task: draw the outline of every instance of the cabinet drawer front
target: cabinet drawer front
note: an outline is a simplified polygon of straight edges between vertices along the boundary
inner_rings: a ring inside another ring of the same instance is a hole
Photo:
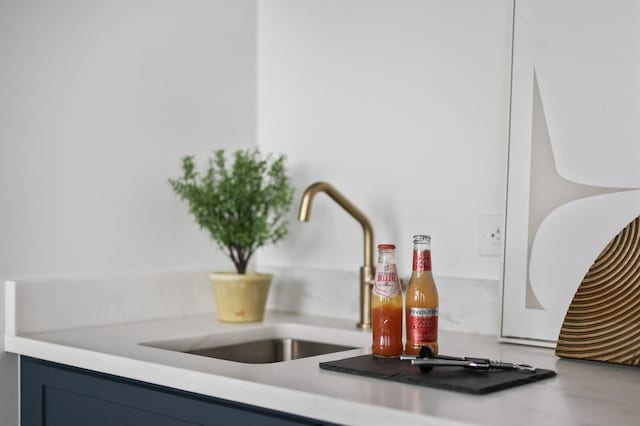
[[[45,385],[43,398],[44,402],[44,416],[47,426],[101,426],[120,425],[125,426],[132,425],[183,426],[193,425],[196,423],[186,422],[143,410],[75,393]]]
[[[314,425],[328,424],[322,422],[281,412],[261,408],[124,378],[62,365],[23,356],[21,360],[21,426],[83,426],[87,425],[106,426],[146,426],[165,426],[255,424],[271,426]]]

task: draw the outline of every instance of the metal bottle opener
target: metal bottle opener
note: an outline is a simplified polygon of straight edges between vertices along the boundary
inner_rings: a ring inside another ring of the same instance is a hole
[[[485,370],[498,369],[513,370],[529,372],[535,372],[536,368],[528,364],[505,362],[486,358],[468,357],[457,357],[445,355],[434,355],[430,347],[423,346],[418,357],[403,355],[399,358],[402,360],[411,360],[412,365],[418,365],[421,371],[426,373],[430,371],[435,367],[461,367],[470,369]]]

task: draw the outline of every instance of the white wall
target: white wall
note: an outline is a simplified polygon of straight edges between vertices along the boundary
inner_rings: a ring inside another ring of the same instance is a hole
[[[419,231],[434,235],[434,265],[439,275],[498,278],[499,259],[477,256],[478,214],[503,212],[508,109],[511,1],[357,0],[192,0],[188,2],[149,0],[87,2],[79,0],[0,0],[0,200],[0,278],[120,270],[203,267],[232,268],[186,213],[186,207],[173,195],[165,179],[178,174],[178,159],[186,153],[205,154],[215,148],[254,145],[257,132],[261,148],[286,153],[298,192],[314,180],[328,179],[372,218],[378,240],[398,242],[403,275],[410,267],[410,236]],[[293,223],[288,241],[259,253],[262,264],[354,270],[362,261],[361,232],[355,222],[329,200],[318,198],[309,224]],[[15,359],[6,353],[0,357],[0,426],[16,424],[17,399]],[[256,65],[259,89],[256,96]]]
[[[179,175],[179,159],[186,154],[206,154],[217,148],[255,145],[256,74],[256,4],[254,0],[192,0],[188,2],[149,0],[85,2],[81,0],[49,1],[47,0],[0,1],[0,241],[0,281],[23,276],[87,273],[99,271],[202,267],[233,268],[187,214],[186,207],[173,195],[166,178]],[[17,425],[17,373],[15,357],[0,352],[0,426]],[[0,303],[0,327],[4,313]]]
[[[299,196],[306,185],[317,180],[329,180],[371,218],[378,242],[398,243],[399,268],[404,276],[411,272],[411,236],[417,232],[433,234],[434,273],[448,276],[499,279],[500,259],[478,256],[478,219],[481,214],[501,213],[504,207],[510,75],[512,2],[508,0],[475,1],[471,0],[350,0],[264,0],[258,5],[258,122],[259,146],[288,154]],[[292,236],[277,248],[267,250],[260,256],[260,263],[354,270],[362,263],[362,233],[358,225],[332,201],[320,194],[315,202],[310,223],[298,223],[292,213]]]

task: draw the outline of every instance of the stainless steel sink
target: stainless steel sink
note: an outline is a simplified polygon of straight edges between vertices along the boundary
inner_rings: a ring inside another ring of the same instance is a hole
[[[370,346],[371,338],[370,333],[357,330],[349,330],[290,323],[239,327],[225,331],[218,331],[206,334],[199,334],[174,338],[165,340],[139,343],[144,346],[236,362],[256,364],[274,363],[350,350]]]
[[[217,347],[199,349],[187,351],[187,353],[238,362],[257,364],[272,363],[286,361],[354,349],[355,347],[345,346],[327,343],[301,340],[290,338],[273,338],[268,339]]]

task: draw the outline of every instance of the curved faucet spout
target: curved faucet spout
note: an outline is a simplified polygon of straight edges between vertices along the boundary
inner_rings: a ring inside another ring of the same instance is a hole
[[[364,263],[360,271],[360,321],[357,326],[360,328],[371,328],[371,320],[370,307],[371,301],[370,286],[372,285],[374,273],[373,259],[374,245],[373,229],[369,220],[366,215],[330,184],[326,182],[317,182],[310,185],[304,192],[301,202],[299,212],[299,221],[309,221],[310,217],[313,199],[318,192],[324,192],[353,217],[362,226],[364,237]]]

